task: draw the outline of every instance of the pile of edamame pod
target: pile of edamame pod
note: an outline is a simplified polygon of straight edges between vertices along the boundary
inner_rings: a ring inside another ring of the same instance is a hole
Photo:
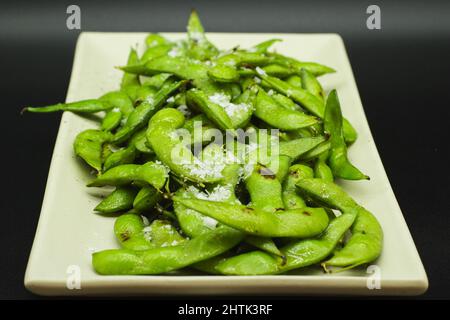
[[[146,50],[140,58],[136,50],[131,49],[119,89],[105,94],[99,98],[36,108],[24,108],[29,112],[40,113],[66,111],[104,115],[97,129],[89,129],[79,133],[74,141],[74,151],[96,174],[87,187],[115,186],[114,190],[95,207],[96,212],[115,220],[114,233],[121,248],[95,252],[92,257],[93,267],[97,273],[105,275],[143,275],[175,273],[189,269],[212,274],[235,275],[263,275],[278,274],[312,265],[320,265],[328,272],[344,270],[372,262],[381,254],[383,237],[382,230],[374,215],[360,205],[335,183],[335,179],[360,180],[369,178],[352,164],[347,157],[347,149],[358,137],[349,121],[343,118],[336,89],[326,95],[318,79],[322,75],[335,72],[332,68],[313,62],[305,62],[274,52],[269,48],[280,39],[270,39],[247,49],[237,47],[226,51],[220,50],[207,39],[197,13],[193,11],[189,19],[186,40],[173,42],[158,34],[149,34],[145,40]],[[276,139],[277,148],[251,162],[242,161],[264,149]],[[255,134],[258,138],[250,143],[238,141],[239,132]],[[194,135],[188,140],[180,132]]]

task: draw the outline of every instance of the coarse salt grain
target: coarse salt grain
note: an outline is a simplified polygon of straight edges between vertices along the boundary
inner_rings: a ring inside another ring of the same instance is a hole
[[[213,229],[217,226],[218,222],[216,219],[210,217],[204,216],[202,218],[203,224],[207,227],[211,229]]]
[[[167,52],[168,56],[173,57],[177,57],[181,55],[181,51],[180,48],[175,46],[176,47],[173,47],[168,53]]]
[[[256,67],[255,69],[258,74],[261,75],[266,75],[266,72],[262,69],[260,67]]]
[[[191,113],[187,106],[185,105],[179,105],[176,109],[182,113],[186,116],[190,116],[191,114]]]
[[[220,92],[221,93],[216,93],[210,96],[209,95],[209,100],[213,103],[214,103],[222,107],[227,114],[228,116],[232,117],[236,115],[236,113],[241,112],[246,112],[251,108],[250,105],[244,103],[236,104],[232,103],[230,100],[230,96]]]

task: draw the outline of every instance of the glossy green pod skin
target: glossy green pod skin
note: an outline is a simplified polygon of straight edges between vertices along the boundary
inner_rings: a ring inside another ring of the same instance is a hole
[[[167,168],[163,165],[152,162],[148,162],[142,165],[134,164],[125,164],[114,167],[99,176],[86,186],[91,187],[99,187],[107,185],[118,186],[127,185],[135,181],[149,184],[159,190],[164,186],[168,175]]]
[[[328,162],[333,174],[335,177],[350,180],[354,180],[369,179],[369,177],[364,174],[349,162],[347,155],[347,147],[344,138],[342,127],[342,115],[338,98],[336,91],[332,90],[329,95],[327,101],[324,120],[324,129],[330,136],[330,148]]]
[[[331,145],[329,140],[325,140],[313,148],[303,154],[298,158],[303,161],[308,161],[316,158],[329,151]]]
[[[196,107],[206,114],[206,116],[220,128],[224,130],[229,129],[233,129],[233,124],[231,119],[226,112],[223,107],[209,100],[208,96],[202,91],[197,89],[190,89],[186,94],[187,104]]]
[[[302,87],[309,92],[323,101],[324,101],[325,97],[324,91],[320,83],[311,72],[310,73],[307,69],[303,69],[300,71],[301,81]]]
[[[170,168],[172,172],[183,178],[196,182],[205,183],[211,183],[216,182],[222,178],[206,172],[204,175],[195,174],[187,164],[195,163],[193,154],[190,149],[183,145],[179,138],[176,134],[176,130],[183,127],[185,119],[183,114],[179,110],[167,108],[160,111],[155,114],[150,121],[147,133],[147,139],[158,158]]]
[[[202,24],[196,11],[194,9],[190,15],[187,27],[188,45],[188,54],[191,58],[200,60],[201,61],[211,58],[215,56],[219,53],[218,49],[210,42],[207,39],[204,33],[204,29]]]
[[[331,169],[328,165],[327,162],[328,156],[328,152],[325,152],[320,155],[317,158],[314,165],[314,176],[315,178],[319,178],[329,182],[333,182],[334,181],[334,177],[333,173]]]
[[[43,107],[26,107],[22,110],[22,114],[24,111],[35,113],[47,113],[61,111],[67,111],[83,113],[96,113],[101,111],[105,111],[114,107],[104,102],[97,99],[89,99],[87,100],[83,100],[75,102],[65,103],[60,103]]]
[[[294,130],[310,126],[318,123],[318,119],[312,116],[307,115],[303,112],[287,109],[281,105],[263,90],[259,90],[256,101],[255,116],[273,126],[282,130]]]
[[[162,194],[157,190],[153,187],[149,186],[146,186],[141,188],[135,197],[133,202],[132,204],[132,208],[137,212],[142,212],[151,210],[158,202],[162,197]]]
[[[302,179],[308,178],[312,178],[314,175],[313,170],[309,167],[305,165],[299,164],[295,164],[289,168],[288,176],[284,182],[283,187],[283,191],[282,196],[284,205],[286,209],[298,209],[305,208],[306,206],[304,199],[297,193],[296,188],[296,183]]]
[[[322,101],[314,95],[307,91],[302,88],[292,86],[292,85],[275,77],[269,76],[266,74],[262,73],[258,75],[258,76],[272,86],[273,89],[285,95],[290,98],[299,103],[306,109],[314,115],[318,117],[323,118],[324,112],[324,105]]]
[[[303,69],[307,70],[317,77],[325,74],[337,72],[332,68],[318,63],[312,62],[308,62],[300,61],[296,59],[284,56],[276,53],[272,53],[271,56],[275,57],[274,62],[284,65],[288,67],[296,69],[298,73]]]
[[[275,212],[284,209],[284,203],[283,205],[281,183],[284,179],[287,173],[291,159],[286,156],[279,156],[277,161],[273,161],[266,166],[260,164],[256,164],[252,172],[245,180],[245,184],[251,199],[252,207],[261,209],[270,212]],[[282,254],[274,242],[271,238],[254,236],[247,236],[245,239],[246,242],[262,250],[275,255],[282,256]]]
[[[290,111],[303,112],[300,106],[298,105],[291,99],[286,96],[275,92],[270,95],[272,98],[274,100],[280,105],[284,108],[290,110]]]
[[[324,267],[337,267],[345,269],[353,268],[359,265],[369,263],[378,258],[381,253],[383,242],[383,233],[380,225],[374,215],[367,210],[356,203],[343,189],[331,182],[327,182],[320,179],[305,179],[298,182],[297,186],[301,191],[317,201],[330,207],[341,211],[345,214],[352,214],[356,215],[356,219],[351,229],[352,234],[349,240],[342,249],[335,252],[331,259],[324,262]]]
[[[195,188],[180,188],[174,195],[185,198],[197,198],[200,196],[215,197],[215,201],[222,201],[232,203],[239,203],[235,194],[235,188],[239,180],[240,166],[239,164],[228,164],[222,172],[223,177],[215,184],[210,187],[206,194]],[[197,211],[188,208],[177,202],[173,203],[174,210],[179,222],[180,226],[184,233],[191,237],[196,237],[202,234],[209,232],[217,227],[217,222],[210,218],[206,217]],[[210,144],[202,150],[202,157],[208,157],[214,152],[221,149],[218,145]]]
[[[265,166],[260,164],[256,164],[252,173],[245,180],[246,187],[249,192],[252,203],[252,207],[271,212],[275,212],[278,210],[283,210],[284,206],[281,194],[282,194],[282,190],[280,181],[276,177],[275,173]]]
[[[146,47],[149,48],[164,44],[167,44],[171,42],[163,36],[157,33],[151,33],[149,34],[148,34],[145,40]]]
[[[175,44],[173,43],[166,43],[154,46],[147,48],[147,49],[141,57],[139,61],[144,63],[150,60],[160,57],[165,56],[174,48]]]
[[[153,150],[150,147],[147,141],[146,134],[146,129],[144,128],[137,132],[133,137],[131,142],[130,143],[137,151],[141,153],[150,155],[154,154]]]
[[[284,66],[277,64],[270,64],[263,67],[262,66],[262,70],[269,75],[274,77],[281,78],[286,78],[290,76],[298,74],[298,71],[292,68]]]
[[[174,197],[174,201],[178,201],[182,204],[203,214],[211,217],[231,227],[253,235],[268,237],[297,237],[301,238],[314,236],[321,233],[328,226],[328,216],[322,208],[308,208],[288,210],[280,210],[274,213],[241,205],[235,205],[226,203],[195,199],[183,199],[178,197]]]
[[[158,274],[170,272],[219,255],[229,250],[242,240],[242,234],[238,231],[225,227],[219,227],[213,231],[200,236],[175,246],[162,247],[146,250],[138,251],[126,249],[119,249],[107,250],[94,253],[92,257],[93,267],[97,273],[105,275],[131,275]]]
[[[149,120],[164,104],[169,97],[175,92],[187,83],[183,81],[180,81],[163,87],[152,99],[142,101],[130,114],[125,124],[122,128],[118,130],[114,136],[114,142],[119,143],[126,141],[128,139],[141,128],[146,125]]]
[[[111,140],[112,137],[110,133],[98,130],[88,129],[78,134],[75,139],[74,144],[74,150],[75,154],[84,160],[88,164],[98,172],[102,172],[103,152],[103,145]]]
[[[275,39],[270,39],[257,44],[257,45],[254,46],[248,51],[262,54],[265,54],[271,46],[273,46],[275,43],[283,41],[281,40],[283,39],[273,38]]]
[[[129,87],[135,87],[140,86],[140,81],[138,76],[133,74],[130,74],[125,72],[122,77],[120,86],[121,90],[125,89]],[[128,57],[127,61],[127,65],[131,65],[138,64],[139,62],[139,58],[136,50],[132,48],[131,47]]]
[[[119,212],[128,210],[133,207],[133,202],[136,196],[137,192],[136,188],[128,187],[118,187],[109,195],[98,204],[93,210],[106,214]]]
[[[240,75],[236,69],[230,66],[225,65],[221,64],[217,64],[219,65],[214,66],[208,70],[208,76],[213,80],[219,82],[229,83],[230,82],[235,82],[239,80]]]
[[[209,68],[202,64],[197,64],[184,57],[176,57],[162,56],[143,63],[128,66],[120,67],[120,69],[126,72],[146,76],[153,76],[162,73],[169,73],[180,79],[193,79],[208,78],[207,72]]]
[[[262,73],[257,75],[271,86],[275,90],[283,94],[297,102],[306,109],[313,115],[323,119],[325,114],[325,105],[323,101],[318,97],[306,90],[302,88],[293,86],[286,82],[274,77]],[[344,137],[347,143],[350,144],[354,142],[357,137],[356,130],[352,126],[348,120],[344,119],[343,124]]]
[[[279,143],[279,154],[288,156],[294,161],[298,159],[303,155],[309,151],[313,149],[322,143],[326,140],[322,135],[317,137],[313,137],[301,138],[289,141],[283,141]]]
[[[113,91],[108,93],[107,93],[100,97],[99,100],[114,108],[118,109],[122,114],[125,118],[134,110],[133,103],[132,101],[126,93],[121,91]]]
[[[131,213],[120,215],[116,220],[114,226],[114,232],[116,237],[122,248],[137,251],[149,250],[155,248],[173,246],[178,245],[186,241],[168,221],[160,220],[155,220],[149,225],[146,224],[141,216]]]
[[[119,150],[113,153],[106,158],[103,165],[103,171],[107,171],[112,168],[120,165],[129,164],[133,163],[137,155],[137,151],[134,145],[132,144],[127,147]]]
[[[160,73],[150,77],[146,77],[143,81],[142,86],[152,88],[156,90],[160,90],[167,81],[172,80],[173,76],[172,74],[168,73]]]
[[[122,112],[119,111],[121,110],[116,110],[112,109],[108,111],[107,111],[104,118],[103,119],[101,125],[101,130],[110,132],[117,128],[120,124],[122,119]]]
[[[215,125],[203,114],[199,114],[186,120],[183,126],[183,128],[187,130],[191,136],[191,144],[197,144],[199,143],[204,144],[209,143],[215,136],[214,130],[209,129],[215,129]],[[201,135],[195,133],[199,131],[200,128],[202,131]]]
[[[285,79],[285,80],[287,83],[295,87],[299,87],[302,88],[302,78],[298,75],[292,75]]]
[[[229,275],[255,275],[278,274],[292,270],[313,265],[319,263],[325,259],[331,254],[338,243],[354,222],[356,215],[352,213],[348,213],[342,215],[331,221],[326,230],[317,238],[313,238],[296,241],[281,248],[284,258],[284,260],[260,251],[254,251],[228,258],[218,260],[206,267],[214,273]]]

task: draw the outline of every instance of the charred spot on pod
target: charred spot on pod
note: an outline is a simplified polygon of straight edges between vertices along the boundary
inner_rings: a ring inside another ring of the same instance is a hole
[[[282,211],[285,209],[283,208],[276,208],[275,211]]]
[[[295,177],[293,178],[298,178],[299,176],[299,174],[297,170],[293,171],[292,170],[289,174],[289,175]]]
[[[253,213],[254,209],[252,208],[245,208],[242,210],[246,213]]]
[[[311,213],[307,211],[303,211],[302,213],[307,216],[311,216]]]
[[[251,69],[255,67],[253,64],[247,63],[243,63],[242,62],[241,67],[246,68],[247,68]]]
[[[130,235],[128,231],[126,231],[120,234],[120,238],[122,241],[123,242],[124,242],[130,239]]]

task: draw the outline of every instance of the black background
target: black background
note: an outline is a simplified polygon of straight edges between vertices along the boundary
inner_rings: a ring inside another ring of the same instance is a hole
[[[280,1],[172,1],[79,1],[13,1],[0,5],[0,75],[1,133],[1,209],[0,298],[37,298],[23,288],[23,278],[38,219],[60,115],[35,116],[31,115],[20,116],[19,111],[24,105],[43,105],[64,100],[68,85],[75,45],[79,32],[66,29],[66,7],[72,3],[81,6],[81,31],[184,31],[190,8],[197,7],[207,31],[224,32],[335,32],[341,34],[345,42],[368,120],[386,170],[428,274],[431,287],[422,298],[450,298],[450,235],[448,167],[450,88],[450,1],[444,1]],[[369,4],[378,4],[381,8],[382,30],[368,30],[366,26],[366,9]]]

